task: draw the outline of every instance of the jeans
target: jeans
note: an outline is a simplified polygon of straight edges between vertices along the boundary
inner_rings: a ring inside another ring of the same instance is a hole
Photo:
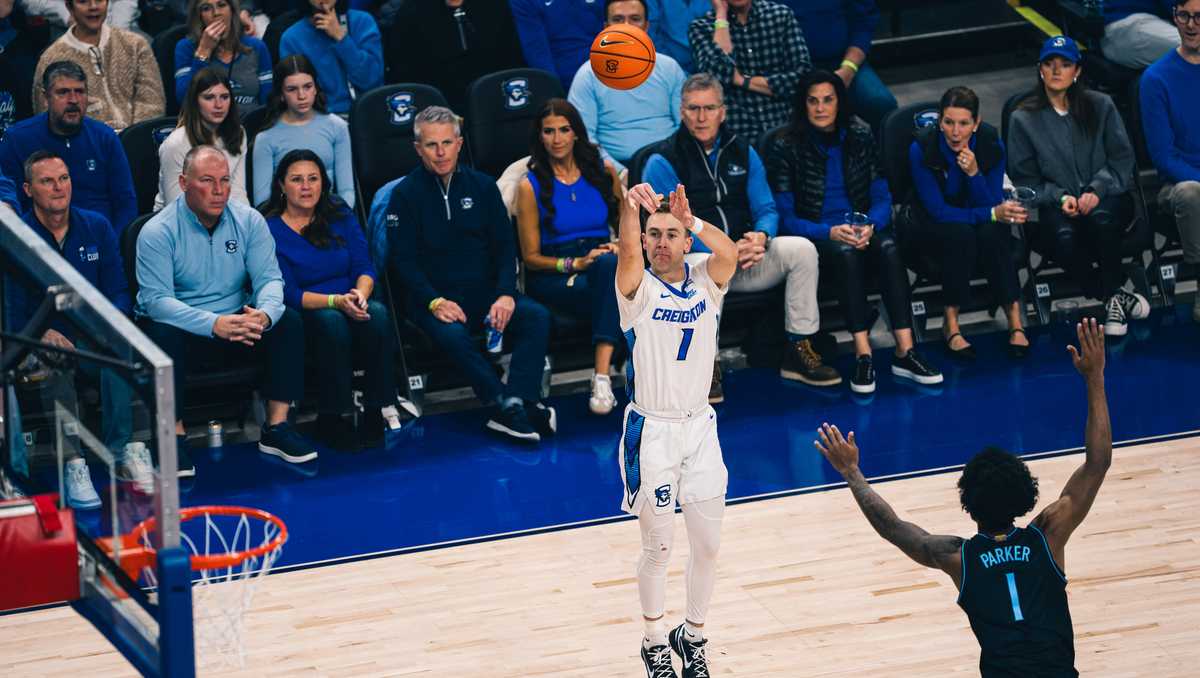
[[[174,362],[174,390],[176,419],[181,421],[184,408],[184,386],[187,374],[196,369],[215,363],[223,365],[230,364],[263,363],[266,369],[260,387],[263,398],[270,401],[291,402],[302,400],[304,385],[304,325],[300,314],[291,309],[286,309],[277,322],[265,332],[253,347],[231,342],[211,336],[195,335],[173,326],[149,320],[142,320],[142,329]]]
[[[385,405],[395,403],[395,336],[388,310],[380,301],[370,300],[368,304],[369,321],[353,321],[340,311],[328,308],[302,311],[306,347],[321,387],[318,396],[318,412],[324,414],[346,414],[354,409],[352,389],[352,370],[356,361],[365,369],[364,381],[363,406],[366,411],[378,410]]]
[[[981,266],[996,304],[1007,306],[1020,298],[1020,288],[1017,267],[1013,266],[1011,227],[1008,223],[991,221],[978,224],[948,223],[927,223],[922,219],[916,219],[909,225],[916,248],[934,253],[934,258],[940,263],[944,299],[947,306],[962,307],[970,301],[970,281],[974,278],[976,265]]]
[[[852,113],[865,120],[878,135],[883,118],[898,106],[897,100],[873,69],[869,63],[864,63],[851,82],[848,95]],[[818,65],[819,68],[824,68],[832,72],[840,66],[839,62]]]
[[[605,343],[616,345],[621,337],[615,287],[617,255],[609,253],[597,258],[590,267],[581,273],[529,272],[526,278],[526,292],[533,298],[551,308],[557,313],[575,316],[586,315],[580,311],[587,309],[592,329],[592,340],[594,344]],[[584,239],[559,244],[542,246],[542,254],[551,257],[580,257],[606,241],[597,239]]]
[[[1135,13],[1125,18],[1107,25],[1101,43],[1102,52],[1106,58],[1125,67],[1139,70],[1148,66],[1181,44],[1179,33],[1173,24],[1153,14]]]
[[[1054,261],[1061,265],[1088,297],[1103,300],[1122,287],[1126,278],[1122,265],[1122,238],[1129,223],[1131,199],[1128,194],[1105,197],[1089,215],[1072,218],[1065,215],[1061,210],[1050,207],[1041,209],[1040,222],[1034,228],[1034,238],[1040,250],[1050,252]],[[1100,264],[1098,273],[1093,270],[1093,262]]]
[[[1158,197],[1159,202],[1170,214],[1174,215],[1180,235],[1185,261],[1189,263],[1200,263],[1200,183],[1192,180],[1164,186],[1161,190]]]
[[[460,305],[469,320],[466,324],[458,322],[445,323],[435,317],[428,309],[408,307],[409,318],[430,337],[435,346],[441,347],[462,370],[479,400],[487,405],[497,404],[502,398],[515,397],[529,401],[540,401],[542,371],[548,346],[550,315],[545,307],[524,295],[515,295],[516,308],[504,332],[505,343],[512,349],[512,355],[507,384],[502,384],[489,361],[483,356],[479,343],[471,336],[473,331],[479,331],[484,319],[496,298],[491,294],[473,294],[458,298],[447,294],[446,298]]]
[[[889,231],[875,231],[865,250],[859,250],[847,244],[830,240],[820,240],[817,247],[823,263],[831,270],[837,282],[839,301],[845,315],[848,330],[852,333],[870,330],[867,292],[868,269],[875,269],[883,299],[893,330],[909,329],[911,325],[910,289],[908,275],[893,233]]]

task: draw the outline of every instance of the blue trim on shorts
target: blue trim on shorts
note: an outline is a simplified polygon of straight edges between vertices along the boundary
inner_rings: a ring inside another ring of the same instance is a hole
[[[623,333],[628,347],[629,358],[626,362],[626,393],[630,402],[634,402],[634,362],[632,358],[634,346],[636,340],[635,331],[631,329]]]
[[[628,417],[624,434],[624,459],[626,487],[629,498],[629,508],[633,506],[640,487],[640,447],[645,420],[644,416],[631,409],[628,413]]]

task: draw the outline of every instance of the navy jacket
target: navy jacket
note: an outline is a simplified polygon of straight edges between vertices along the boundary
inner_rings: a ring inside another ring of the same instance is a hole
[[[69,226],[61,246],[56,242],[52,233],[39,222],[32,210],[22,215],[23,220],[53,248],[58,251],[75,269],[121,312],[131,315],[132,303],[117,237],[107,219],[101,214],[88,210],[71,207],[69,217]],[[45,292],[19,273],[9,280],[17,283],[8,286],[6,309],[10,331],[19,331],[30,318],[41,303]],[[66,322],[53,322],[52,327],[73,340],[71,328]]]
[[[0,202],[8,204],[14,211],[19,211],[19,205],[13,181],[0,171]]]
[[[137,215],[137,200],[127,156],[115,132],[102,122],[85,117],[81,131],[70,137],[61,137],[50,132],[47,113],[43,113],[11,125],[0,145],[0,173],[15,179],[24,175],[23,164],[28,156],[40,149],[53,151],[64,159],[72,180],[73,206],[98,212],[106,217],[117,232],[122,231]],[[22,193],[18,197],[22,212],[31,209],[30,199]]]
[[[416,168],[393,188],[386,215],[389,265],[403,284],[408,301],[416,311],[425,309],[432,300],[440,296],[459,301],[484,295],[516,295],[516,249],[513,227],[494,179],[480,172],[460,165],[452,176],[448,190],[444,191],[440,180],[423,166]]]

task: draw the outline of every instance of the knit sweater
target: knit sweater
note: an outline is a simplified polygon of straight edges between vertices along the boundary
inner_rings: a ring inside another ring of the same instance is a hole
[[[1165,181],[1175,183],[1186,181],[1200,181],[1200,125],[1197,121],[1196,111],[1200,109],[1200,87],[1196,86],[1200,72],[1200,65],[1189,63],[1180,56],[1177,50],[1171,50],[1143,73],[1139,94],[1143,129],[1149,154],[1155,167]]]
[[[74,62],[82,68],[88,77],[88,116],[102,122],[119,131],[138,122],[164,115],[165,106],[164,92],[159,70],[151,47],[143,37],[130,31],[103,25],[101,31],[98,63],[93,57],[92,46],[77,39],[71,29],[48,47],[39,60],[35,71],[33,91],[33,105],[35,112],[45,111],[45,101],[41,83],[43,71],[52,63],[63,60]]]
[[[182,172],[184,158],[192,146],[184,128],[179,126],[162,142],[158,150],[160,162],[159,191],[155,198],[154,210],[159,211],[182,193],[178,179]],[[231,181],[231,192],[230,201],[249,204],[245,174],[246,140],[243,134],[242,146],[233,155],[225,148],[223,141],[217,136],[214,146],[223,152],[229,165]]]
[[[335,41],[322,31],[318,31],[308,19],[300,20],[287,29],[282,36],[279,49],[281,59],[294,54],[304,54],[311,62],[318,75],[318,83],[326,96],[329,111],[335,113],[348,113],[354,98],[382,84],[384,66],[380,33],[373,17],[365,12],[352,10],[338,18],[345,22],[347,33],[341,41]]]
[[[1078,197],[1085,187],[1091,187],[1096,195],[1101,198],[1125,193],[1131,187],[1134,159],[1133,151],[1122,121],[1113,102],[1106,94],[1086,90],[1084,94],[1092,103],[1098,119],[1097,133],[1089,135],[1071,115],[1061,115],[1051,107],[1036,110],[1020,109],[1014,111],[1010,120],[1008,155],[1008,174],[1014,185],[1035,188],[1038,206],[1058,207],[1064,195]]]

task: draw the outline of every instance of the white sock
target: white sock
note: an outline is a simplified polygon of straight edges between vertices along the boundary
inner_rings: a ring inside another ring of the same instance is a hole
[[[659,645],[667,645],[666,633],[664,626],[664,618],[660,616],[656,619],[652,620],[644,618],[645,631],[645,635],[643,643],[647,648]]]
[[[689,642],[698,642],[704,639],[702,625],[694,625],[692,622],[685,620],[683,628]]]

